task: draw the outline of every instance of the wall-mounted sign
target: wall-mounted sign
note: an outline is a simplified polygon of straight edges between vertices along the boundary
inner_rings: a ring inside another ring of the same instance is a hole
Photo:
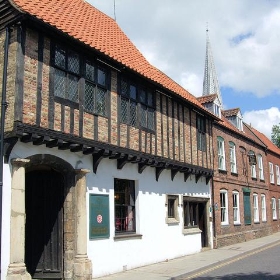
[[[89,237],[90,239],[101,238],[108,238],[110,234],[109,213],[109,195],[91,194],[90,193],[89,200]]]

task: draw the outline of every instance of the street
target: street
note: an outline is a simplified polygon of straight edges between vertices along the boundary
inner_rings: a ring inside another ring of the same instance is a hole
[[[210,268],[206,268],[206,269],[184,278],[184,280],[188,279],[201,280],[222,279],[226,280],[237,279],[247,279],[261,280],[265,279],[276,280],[280,279],[280,263],[279,265],[280,246],[278,242],[277,244],[271,245],[265,248],[262,248],[254,252],[249,253],[230,260]]]

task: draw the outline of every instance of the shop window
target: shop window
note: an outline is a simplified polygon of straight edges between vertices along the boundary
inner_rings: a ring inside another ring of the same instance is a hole
[[[137,231],[135,227],[136,223],[135,218],[135,182],[131,180],[115,179],[114,184],[114,193],[115,215],[115,230],[116,234],[127,233],[133,233]]]

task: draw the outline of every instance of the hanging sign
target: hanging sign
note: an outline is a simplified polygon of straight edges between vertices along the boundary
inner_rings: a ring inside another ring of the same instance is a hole
[[[101,238],[109,238],[110,233],[109,216],[109,195],[91,194],[90,193],[89,200],[89,237],[90,239]]]

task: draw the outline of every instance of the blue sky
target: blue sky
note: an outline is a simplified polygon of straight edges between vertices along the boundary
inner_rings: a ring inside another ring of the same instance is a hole
[[[120,27],[151,64],[155,66],[165,73],[195,96],[202,96],[206,41],[206,29],[208,25],[210,40],[216,71],[221,89],[224,108],[228,109],[239,107],[243,115],[244,121],[252,125],[270,138],[272,125],[280,123],[280,76],[279,72],[280,66],[280,0],[237,0],[233,1],[219,0],[143,0],[139,1],[131,0],[86,0],[108,16],[115,18]]]

